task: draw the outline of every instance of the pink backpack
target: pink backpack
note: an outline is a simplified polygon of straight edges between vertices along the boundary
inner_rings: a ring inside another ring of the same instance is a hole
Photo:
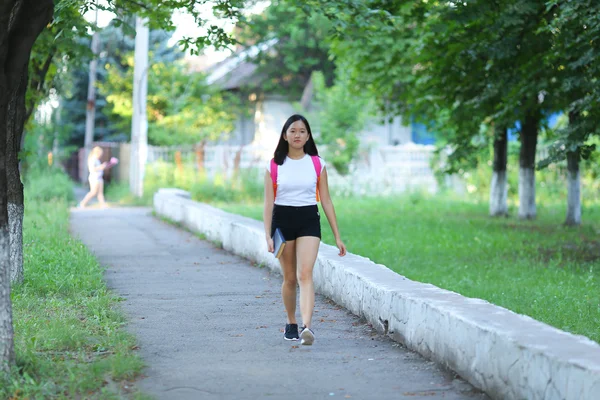
[[[320,201],[319,190],[319,186],[321,171],[321,164],[319,156],[312,155],[311,159],[313,163],[317,177],[316,199],[318,203]],[[276,197],[277,187],[278,165],[273,158],[271,164],[270,172],[272,181],[273,182],[274,198]]]

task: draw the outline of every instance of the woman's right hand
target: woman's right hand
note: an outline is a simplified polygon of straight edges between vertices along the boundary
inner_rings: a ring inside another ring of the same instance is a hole
[[[270,253],[274,253],[274,243],[272,238],[270,237],[268,237],[266,238],[268,250]]]

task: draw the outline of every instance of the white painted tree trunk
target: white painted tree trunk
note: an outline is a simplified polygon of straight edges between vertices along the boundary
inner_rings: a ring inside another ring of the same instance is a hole
[[[143,197],[143,184],[148,147],[147,140],[147,130],[148,126],[146,106],[147,102],[148,51],[149,43],[149,31],[147,18],[142,18],[138,16],[136,19],[136,31],[134,61],[133,104],[131,144],[130,169],[130,190],[136,197]]]
[[[538,137],[541,115],[538,108],[531,108],[526,114],[521,127],[520,139],[521,145],[519,159],[520,168],[519,173],[519,218],[524,219],[536,219],[536,184],[535,173],[536,159],[537,137]]]
[[[494,171],[492,177],[490,193],[490,216],[508,216],[507,193],[508,188],[507,185],[507,171]]]
[[[579,154],[576,155],[568,155],[572,159],[568,159],[568,166],[567,177],[568,193],[567,214],[565,224],[568,225],[581,225],[581,183],[579,165]]]
[[[492,169],[493,173],[491,182],[489,206],[491,216],[508,216],[507,193],[508,188],[507,183],[507,165],[508,149],[507,130],[504,126],[499,125],[495,127],[494,138],[494,144],[493,148],[494,152],[493,158]]]
[[[0,228],[0,372],[7,372],[14,359],[13,338],[12,309],[10,295],[10,288],[9,271],[10,267],[9,246],[9,233],[7,228]]]
[[[536,219],[536,209],[535,178],[535,170],[531,168],[520,167],[519,176],[519,218],[524,219]]]
[[[10,244],[9,248],[10,270],[10,280],[11,284],[22,283],[24,278],[23,259],[23,229],[24,205],[8,203],[9,231]]]

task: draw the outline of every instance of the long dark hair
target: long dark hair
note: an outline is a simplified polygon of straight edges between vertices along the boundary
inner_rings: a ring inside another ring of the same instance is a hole
[[[309,137],[308,141],[304,144],[304,152],[312,156],[318,156],[318,151],[311,130],[310,126],[307,120],[304,116],[298,114],[294,114],[286,121],[282,129],[279,142],[274,153],[274,160],[279,165],[283,164],[289,152],[289,143],[284,139],[284,135],[292,124],[297,121],[301,120],[306,127]]]

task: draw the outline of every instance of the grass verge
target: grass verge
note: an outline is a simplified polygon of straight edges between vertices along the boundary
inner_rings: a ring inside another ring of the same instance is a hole
[[[136,353],[136,340],[122,328],[126,321],[118,308],[119,299],[108,291],[103,280],[102,270],[94,257],[83,244],[70,236],[68,200],[72,194],[66,192],[63,197],[43,201],[36,197],[35,182],[28,182],[26,193],[26,213],[24,223],[24,256],[25,282],[13,288],[12,294],[17,364],[8,381],[0,386],[0,398],[61,399],[65,398],[114,399],[131,398],[140,399],[149,398],[136,391],[132,383],[140,374],[144,364]],[[59,178],[41,175],[45,181]]]
[[[468,297],[480,298],[522,314],[528,315],[565,331],[584,335],[600,343],[600,206],[596,205],[583,209],[584,224],[576,229],[562,225],[565,213],[564,206],[538,206],[539,218],[535,221],[520,221],[515,218],[494,219],[487,216],[487,204],[452,200],[441,196],[429,197],[416,195],[396,198],[362,199],[346,199],[335,202],[342,238],[351,252],[365,256],[411,279],[432,284]],[[215,203],[227,211],[262,220],[262,204],[233,204]],[[324,243],[335,244],[326,218],[322,218]]]
[[[124,206],[152,206],[152,199],[154,192],[149,193],[145,192],[143,197],[139,198],[132,194],[128,184],[120,183],[112,183],[107,186],[105,196],[107,202],[113,204]]]

